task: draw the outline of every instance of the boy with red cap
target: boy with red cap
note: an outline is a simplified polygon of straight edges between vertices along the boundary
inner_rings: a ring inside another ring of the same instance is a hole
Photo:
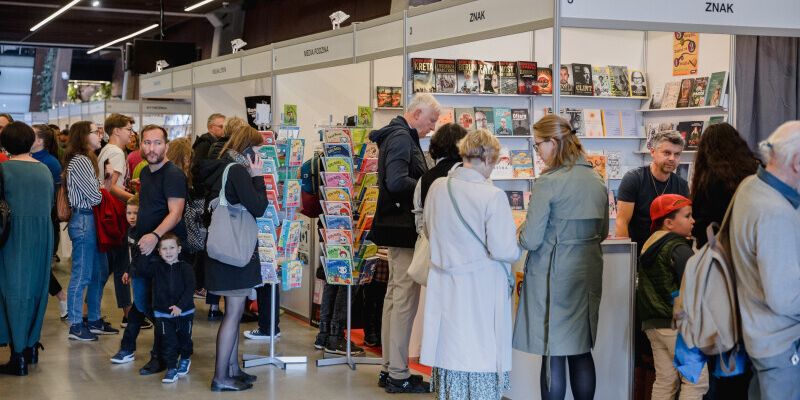
[[[643,246],[638,266],[637,309],[642,321],[642,329],[646,334],[651,344],[656,374],[656,379],[653,385],[652,400],[673,399],[680,386],[681,399],[701,399],[708,388],[708,375],[705,367],[697,383],[693,384],[681,376],[673,364],[677,334],[677,330],[672,328],[672,320],[673,298],[677,297],[687,260],[693,255],[692,242],[690,238],[694,223],[691,200],[674,193],[658,196],[651,204],[650,210],[651,222],[651,235]]]

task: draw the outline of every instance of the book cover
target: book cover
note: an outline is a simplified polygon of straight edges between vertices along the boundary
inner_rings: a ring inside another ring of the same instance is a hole
[[[602,111],[603,123],[606,137],[622,137],[622,127],[621,123],[620,110],[615,110],[608,109]]]
[[[354,147],[362,144],[368,141],[368,129],[364,128],[351,128],[350,131],[351,143]]]
[[[276,228],[280,225],[280,220],[278,214],[278,210],[275,203],[270,203],[265,210],[264,215],[263,213],[262,218],[267,219],[271,221],[273,226]]]
[[[262,144],[265,145],[274,145],[275,143],[275,135],[274,131],[259,131],[262,137]]]
[[[329,244],[352,244],[353,240],[352,231],[348,230],[321,229],[322,236],[324,239],[324,243]]]
[[[365,173],[360,181],[361,189],[359,192],[360,195],[363,195],[363,191],[368,187],[377,186],[378,184],[378,172],[371,172],[369,173]]]
[[[378,163],[377,153],[373,155],[376,157],[368,158],[364,158],[362,161],[361,165],[360,172],[364,172],[368,173],[375,172],[377,171]]]
[[[372,258],[363,260],[364,264],[361,269],[359,276],[358,285],[365,285],[373,282],[375,270],[377,266],[378,258],[374,257]]]
[[[260,247],[272,249],[275,250],[276,246],[275,236],[271,233],[261,233],[260,230],[257,234],[257,246]],[[257,223],[258,225],[258,218]],[[266,219],[263,220],[267,221]]]
[[[323,178],[326,186],[333,187],[346,187],[351,188],[353,187],[352,174],[347,172],[322,172]]]
[[[624,175],[622,168],[622,153],[619,151],[609,151],[606,153],[607,157],[607,174],[609,179],[622,179]]]
[[[368,159],[377,159],[379,155],[379,149],[377,143],[371,142],[364,144],[358,157],[365,160]],[[361,169],[365,168],[364,167],[362,162]]]
[[[611,92],[609,71],[607,66],[592,66],[592,77],[594,93],[594,96],[611,96]]]
[[[495,94],[499,93],[499,79],[496,68],[495,62],[491,61],[477,61],[478,77],[479,92],[487,94]]]
[[[394,107],[402,107],[403,105],[403,91],[402,87],[392,87],[392,99],[391,106]]]
[[[612,190],[608,191],[609,214],[609,219],[616,219],[617,217],[616,191]]]
[[[325,255],[327,259],[332,260],[336,259],[339,260],[343,259],[348,260],[352,259],[352,246],[348,245],[334,244],[327,244],[324,246],[325,250]]]
[[[512,131],[513,135],[520,136],[528,136],[531,134],[530,129],[530,121],[528,111],[527,109],[511,109]]]
[[[301,287],[302,283],[303,263],[298,260],[288,260],[280,263],[281,269],[281,282],[283,291],[287,291]]]
[[[303,222],[299,220],[283,220],[282,229],[279,237],[277,249],[279,257],[286,259],[296,259],[299,248],[303,224]]]
[[[510,206],[512,210],[525,210],[524,203],[523,191],[505,191],[509,202],[509,206]]]
[[[636,121],[636,110],[620,110],[620,122],[622,133],[621,135],[625,137],[640,137],[639,127]]]
[[[495,121],[494,109],[492,107],[474,107],[475,117],[475,129],[486,129],[490,131],[494,133]]]
[[[468,131],[475,129],[475,117],[474,108],[455,108],[455,116],[456,122]]]
[[[327,201],[343,201],[347,202],[352,201],[351,196],[351,192],[349,188],[345,187],[323,187],[322,194],[323,192],[323,198]]]
[[[362,201],[360,206],[359,207],[359,214],[373,215],[375,214],[377,207],[377,202],[375,201]]]
[[[708,80],[708,87],[704,101],[704,106],[719,106],[721,97],[725,93],[728,79],[728,75],[727,71],[713,72]]]
[[[352,159],[345,157],[323,157],[323,161],[326,172],[346,172],[351,173],[353,172]]]
[[[662,104],[663,94],[664,94],[663,89],[659,88],[654,88],[650,96],[649,109],[658,109],[662,108]]]
[[[517,76],[517,89],[516,93],[519,94],[531,95],[540,93],[540,86],[538,82],[538,72],[537,63],[532,61],[518,61],[516,66]]]
[[[294,208],[302,206],[301,197],[301,181],[297,179],[289,179],[284,182],[284,192],[283,201],[284,207],[289,208]]]
[[[539,177],[543,172],[547,171],[548,168],[546,164],[542,158],[537,155],[535,155],[534,160],[534,172],[536,177]]]
[[[561,116],[567,119],[572,127],[577,133],[578,136],[586,136],[585,131],[585,127],[583,119],[583,110],[578,108],[567,108],[561,112]]]
[[[353,156],[351,148],[349,144],[329,143],[325,143],[323,151],[326,157],[351,157]]]
[[[277,211],[280,211],[282,207],[277,194],[279,190],[266,190],[266,195],[270,205],[274,204]]]
[[[379,191],[377,186],[373,186],[375,187],[369,187],[365,189],[365,192],[361,200],[362,202],[369,201],[377,201]]]
[[[684,108],[689,107],[691,101],[693,86],[694,88],[694,79],[690,78],[685,78],[680,83],[680,88],[678,97],[676,105],[677,108]]]
[[[703,131],[704,121],[682,121],[677,123],[677,129],[686,142],[685,150],[697,150]]]
[[[386,86],[376,86],[376,107],[392,107],[392,87]]]
[[[606,155],[600,154],[587,154],[586,159],[592,166],[593,168],[604,181],[607,181],[606,165],[607,159]]]
[[[512,114],[511,109],[507,108],[495,108],[493,113],[494,115],[494,120],[493,125],[494,129],[493,134],[500,136],[505,136],[510,135],[513,133],[512,129],[513,125]]]
[[[297,105],[293,104],[284,104],[283,109],[283,122],[282,120],[283,125],[294,126],[298,125]]]
[[[552,83],[553,81],[551,68],[537,68],[537,82],[538,94],[552,94]]]
[[[516,62],[502,61],[498,61],[496,66],[500,82],[499,87],[499,93],[504,94],[517,94],[518,88],[517,77]],[[533,76],[535,79],[535,74]]]
[[[288,165],[291,167],[298,167],[302,166],[303,162],[304,152],[304,139],[288,139],[289,143]]]
[[[284,138],[300,138],[300,126],[281,126],[279,130],[279,134],[277,136]]]
[[[276,284],[280,281],[277,270],[275,262],[265,262],[261,261],[260,264],[260,271],[261,275],[262,283],[272,284]],[[269,255],[264,252],[262,257],[262,253],[260,250],[259,255],[259,259],[270,259]],[[271,258],[274,260],[274,257]]]
[[[628,77],[628,70],[626,66],[609,66],[609,71],[611,91],[612,96],[619,97],[629,97],[630,95]]]
[[[661,109],[672,109],[676,108],[680,91],[681,91],[681,82],[670,82],[666,83],[663,91],[663,95],[661,103]]]
[[[352,260],[325,260],[324,257],[321,257],[325,266],[326,280],[328,284],[339,285],[350,285],[353,283]]]
[[[450,107],[441,107],[439,117],[435,125],[434,131],[438,130],[442,126],[454,122],[454,108]]]
[[[326,229],[352,230],[353,226],[353,222],[351,217],[345,216],[340,216],[324,215]]]
[[[510,151],[513,174],[513,178],[531,178],[534,176],[533,161],[531,154],[529,150],[512,150]]]
[[[260,217],[256,218],[256,222],[258,231],[257,235],[268,235],[272,236],[272,240],[273,246],[275,240],[277,236],[276,225],[274,220],[270,217]]]
[[[498,162],[495,166],[491,174],[490,179],[504,179],[513,178],[513,169],[511,163],[511,157],[509,149],[506,147],[501,147]]]
[[[439,93],[455,93],[457,81],[456,74],[456,60],[450,59],[435,59],[434,62],[435,84],[435,91]]]
[[[330,127],[332,128],[325,128],[323,131],[323,143],[353,143],[352,140],[350,129],[346,128]]]
[[[573,92],[575,95],[588,96],[593,96],[594,94],[592,72],[591,65],[587,64],[582,64],[572,63],[572,68],[574,84],[574,88]]]
[[[646,77],[644,72],[637,70],[630,70],[630,77],[629,81],[630,85],[630,95],[634,97],[648,97],[648,86],[646,81]]]
[[[457,62],[457,84],[458,86],[457,93],[479,93],[478,77],[476,61],[474,60],[459,59]]]
[[[560,66],[559,77],[559,82],[562,95],[569,95],[573,94],[574,88],[574,78],[572,74],[572,69],[571,64],[563,64]]]
[[[352,216],[352,206],[350,202],[340,201],[330,201],[320,200],[320,201],[324,215],[341,216]]]
[[[278,190],[278,183],[276,175],[272,174],[265,174],[263,176],[266,190]]]
[[[725,117],[723,116],[711,116],[709,119],[707,126],[708,126],[724,122],[725,121]]]
[[[705,105],[705,100],[707,88],[708,87],[709,77],[699,77],[694,79],[692,93],[690,98],[689,107],[701,107]]]
[[[263,145],[257,148],[258,153],[261,159],[264,160],[272,159],[276,161],[278,160],[278,153],[276,145]],[[263,172],[263,166],[262,169]]]
[[[373,112],[372,107],[366,106],[357,106],[357,114],[358,118],[357,122],[357,126],[362,127],[367,127],[371,128],[373,121]]]
[[[583,109],[583,121],[584,127],[583,132],[585,136],[590,137],[601,137],[605,136],[605,133],[603,127],[602,111],[599,109]]]
[[[412,72],[412,77],[413,81],[412,86],[414,94],[419,92],[428,93],[434,92],[435,87],[434,82],[433,60],[430,58],[411,58]]]

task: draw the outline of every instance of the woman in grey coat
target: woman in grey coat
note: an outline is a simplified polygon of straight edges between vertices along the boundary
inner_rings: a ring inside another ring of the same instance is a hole
[[[528,253],[513,338],[513,349],[543,356],[540,380],[542,400],[564,399],[566,390],[566,363],[569,362],[570,384],[574,399],[593,399],[595,386],[595,370],[591,353],[596,337],[601,290],[603,264],[601,242],[607,235],[609,222],[607,189],[603,180],[587,161],[581,144],[569,122],[557,115],[547,115],[533,125],[536,153],[547,164],[547,169],[535,182],[525,223],[519,228],[519,243]]]

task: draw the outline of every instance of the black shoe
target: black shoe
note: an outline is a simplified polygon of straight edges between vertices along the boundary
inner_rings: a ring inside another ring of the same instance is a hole
[[[27,364],[30,365],[38,364],[39,350],[45,350],[41,343],[37,342],[33,347],[25,348],[23,351],[23,356]]]
[[[1,366],[0,367],[0,374],[12,375],[19,376],[24,376],[28,375],[28,365],[22,353],[12,353],[9,362]]]
[[[253,387],[253,383],[245,383],[238,380],[234,380],[232,384],[226,384],[218,383],[212,379],[210,390],[215,392],[228,391],[241,391],[249,389]]]
[[[240,319],[240,322],[243,323],[257,322],[258,320],[258,315],[255,314],[249,311],[244,311]]]
[[[386,393],[430,393],[430,386],[428,382],[418,381],[411,377],[402,380],[398,380],[388,377],[385,388]]]
[[[221,310],[215,309],[209,309],[208,316],[208,321],[221,321],[223,318],[223,314]]]
[[[249,384],[251,384],[257,380],[257,376],[252,375],[248,374],[243,371],[241,371],[238,375],[232,376],[230,377],[244,383]]]
[[[314,343],[314,348],[318,350],[322,350],[324,349],[326,344],[327,344],[329,335],[326,333],[321,332],[317,334],[316,339]]]
[[[329,336],[328,343],[323,350],[328,353],[340,355],[346,355],[347,351],[347,341],[343,338],[335,336]],[[350,351],[352,356],[360,356],[365,354],[364,350],[351,341],[350,344]]]
[[[379,374],[378,385],[379,387],[384,388],[385,388],[389,374],[388,372],[382,371]]]
[[[159,373],[166,370],[166,365],[162,362],[155,358],[151,358],[139,371],[139,375],[145,376],[154,374]]]
[[[364,340],[364,345],[370,347],[379,347],[381,343],[380,342],[380,336],[375,333],[369,333],[365,335]]]

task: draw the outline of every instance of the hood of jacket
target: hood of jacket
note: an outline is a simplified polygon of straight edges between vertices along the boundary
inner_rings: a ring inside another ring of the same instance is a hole
[[[419,138],[416,129],[411,128],[407,121],[401,115],[392,119],[389,124],[377,130],[372,131],[369,135],[369,139],[380,147],[389,137],[395,134],[406,134],[410,133],[410,135],[419,146]]]
[[[655,262],[655,260],[663,246],[672,239],[681,238],[681,236],[677,234],[664,230],[660,230],[653,233],[643,246],[640,259],[642,264],[646,265],[650,265]]]

